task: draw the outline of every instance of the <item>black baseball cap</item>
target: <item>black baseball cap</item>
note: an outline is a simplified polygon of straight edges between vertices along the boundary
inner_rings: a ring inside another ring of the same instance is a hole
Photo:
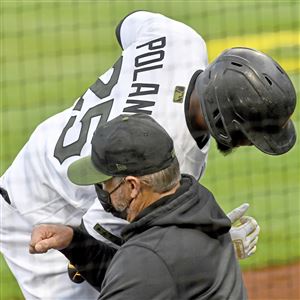
[[[145,114],[134,114],[132,115],[122,114],[96,129],[91,142],[92,146],[91,155],[80,159],[74,162],[69,166],[67,174],[71,182],[78,185],[90,185],[103,182],[115,176],[141,176],[154,173],[164,169],[171,165],[175,158],[175,154],[173,141],[164,128],[159,125],[153,118]]]

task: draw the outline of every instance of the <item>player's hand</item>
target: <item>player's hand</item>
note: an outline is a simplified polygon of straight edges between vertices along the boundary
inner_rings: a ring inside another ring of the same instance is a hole
[[[227,216],[231,220],[232,226],[230,233],[236,254],[239,259],[243,259],[248,257],[254,254],[256,250],[256,246],[258,241],[258,237],[260,230],[260,228],[256,221],[253,217],[244,216],[245,212],[249,209],[249,204],[245,203],[244,204],[230,212]]]
[[[84,282],[85,280],[82,276],[77,270],[75,266],[69,262],[68,267],[68,274],[71,281],[78,284]]]
[[[71,227],[63,225],[47,224],[42,224],[35,227],[34,228],[31,235],[31,240],[29,246],[29,251],[31,254],[42,253],[46,253],[50,249],[55,249],[60,250],[66,248],[71,243],[73,236],[73,230]]]

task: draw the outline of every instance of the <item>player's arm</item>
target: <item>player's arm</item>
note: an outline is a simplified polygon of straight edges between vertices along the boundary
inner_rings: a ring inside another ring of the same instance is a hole
[[[117,250],[103,242],[97,240],[88,234],[79,229],[63,225],[49,224],[43,224],[35,227],[32,232],[31,241],[29,247],[29,252],[33,254],[46,252],[50,249],[60,250],[71,262],[85,279],[94,287],[99,291],[108,266]]]
[[[249,257],[255,253],[257,245],[260,228],[257,222],[253,217],[245,216],[245,214],[249,207],[249,204],[245,203],[227,214],[227,216],[230,220],[232,225],[230,232],[231,237],[235,251],[236,255],[239,259],[244,259]]]

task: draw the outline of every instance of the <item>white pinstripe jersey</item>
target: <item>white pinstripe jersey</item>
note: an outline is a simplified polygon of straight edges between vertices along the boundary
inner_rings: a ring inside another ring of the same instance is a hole
[[[94,130],[100,125],[122,113],[130,113],[143,112],[149,114],[164,127],[174,140],[175,148],[182,172],[191,174],[199,178],[205,167],[209,142],[200,150],[190,133],[185,118],[185,98],[192,75],[199,69],[204,69],[207,65],[207,56],[205,42],[194,30],[182,23],[173,20],[159,14],[140,11],[132,14],[125,18],[117,28],[117,37],[123,49],[122,55],[112,68],[101,76],[97,80],[75,103],[72,107],[48,119],[39,125],[7,171],[2,177],[0,183],[9,193],[12,203],[25,218],[33,224],[48,222],[64,223],[76,225],[80,222],[80,218],[92,203],[96,196],[94,187],[83,187],[72,184],[67,177],[67,168],[74,160],[90,154],[91,147],[90,143]]]

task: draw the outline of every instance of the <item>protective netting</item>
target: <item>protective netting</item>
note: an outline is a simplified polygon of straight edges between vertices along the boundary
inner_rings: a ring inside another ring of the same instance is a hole
[[[1,1],[1,121],[0,168],[1,174],[5,171],[37,125],[48,117],[70,106],[95,80],[98,76],[111,67],[121,53],[114,32],[116,26],[123,17],[134,10],[147,10],[161,13],[183,22],[192,27],[203,36],[207,44],[210,62],[225,48],[236,46],[244,46],[256,48],[274,57],[280,63],[290,76],[299,95],[300,82],[299,75],[300,70],[299,49],[300,42],[299,21],[300,1],[128,1]],[[248,213],[257,219],[261,227],[261,231],[257,253],[251,258],[241,263],[244,269],[256,269],[292,263],[300,260],[300,189],[300,151],[298,138],[297,144],[286,156],[270,157],[259,152],[252,147],[243,147],[230,156],[224,157],[217,151],[214,142],[211,147],[206,173],[202,181],[214,194],[224,210],[228,211],[243,202],[249,202],[251,206]],[[5,300],[18,294],[14,281],[8,274],[8,270],[2,262],[1,267],[1,295]],[[292,299],[291,293],[293,281],[286,281],[281,298]],[[251,291],[252,299],[270,299],[270,294],[260,295]],[[299,134],[299,108],[297,107],[293,118]],[[251,288],[254,292],[261,281],[251,281]],[[288,269],[279,276],[290,277]],[[272,291],[272,282],[265,288]]]

